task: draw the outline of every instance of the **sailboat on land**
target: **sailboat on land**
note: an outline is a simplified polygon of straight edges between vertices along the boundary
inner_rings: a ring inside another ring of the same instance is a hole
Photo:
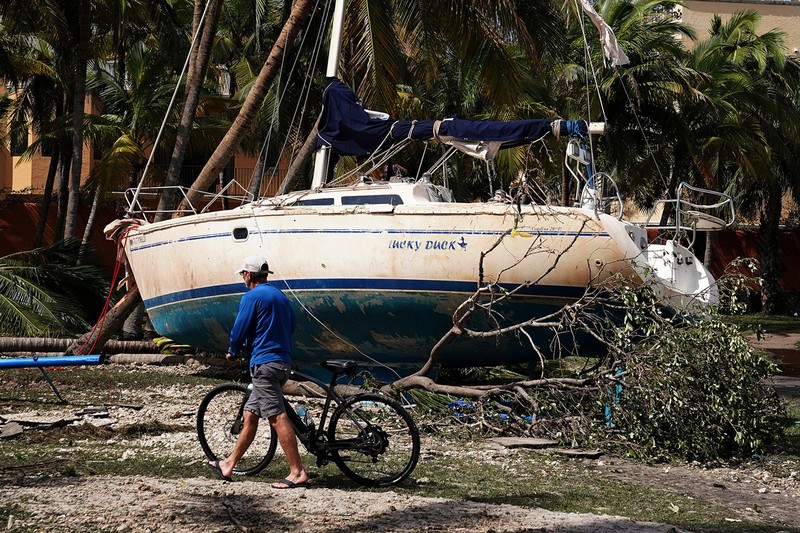
[[[633,283],[653,282],[663,299],[675,306],[713,304],[718,300],[713,277],[681,238],[699,231],[715,231],[731,225],[735,216],[730,197],[681,184],[677,198],[665,202],[674,213],[674,223],[662,228],[657,241],[650,238],[654,227],[622,220],[622,203],[608,174],[594,172],[585,142],[601,127],[580,121],[524,120],[505,122],[476,122],[454,119],[403,122],[365,110],[347,85],[332,77],[327,82],[318,144],[321,148],[312,189],[255,200],[225,211],[204,211],[150,224],[135,192],[130,198],[130,209],[144,218],[126,220],[123,238],[125,254],[153,326],[160,334],[184,343],[224,353],[244,286],[235,272],[243,257],[261,253],[275,273],[269,279],[289,296],[298,317],[293,358],[299,363],[334,357],[356,357],[362,353],[383,364],[418,366],[453,324],[453,314],[461,304],[483,286],[508,297],[489,311],[470,316],[470,328],[493,329],[555,312],[607,278],[619,275]],[[580,187],[573,208],[523,202],[499,191],[490,202],[456,203],[448,187],[435,183],[447,159],[457,152],[489,162],[503,148],[528,144],[552,135],[568,139],[565,161]],[[552,333],[537,329],[530,337],[511,335],[482,339],[452,338],[440,351],[443,365],[474,366],[525,362],[536,358],[530,342],[546,349]],[[449,148],[436,164],[417,179],[398,175],[375,179],[373,170],[387,168],[398,151],[419,140],[435,140]],[[324,183],[330,154],[368,156],[370,164],[331,184]]]

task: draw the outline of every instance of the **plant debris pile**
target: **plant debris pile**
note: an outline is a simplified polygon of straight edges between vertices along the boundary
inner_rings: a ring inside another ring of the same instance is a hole
[[[612,432],[618,442],[627,444],[639,455],[653,459],[676,457],[704,462],[748,456],[761,451],[782,433],[783,409],[774,389],[763,384],[763,380],[777,373],[775,364],[758,354],[743,337],[736,327],[724,324],[716,317],[698,323],[678,325],[671,321],[660,321],[652,337],[636,345],[618,363],[623,377],[618,402],[610,402]]]
[[[640,459],[651,461],[678,459],[708,463],[749,457],[766,449],[783,435],[786,412],[773,388],[764,385],[764,380],[778,373],[776,365],[752,348],[736,326],[727,325],[715,311],[702,317],[677,313],[659,304],[652,288],[646,287],[633,288],[622,285],[590,295],[586,304],[572,305],[568,316],[576,331],[590,332],[607,346],[607,356],[597,358],[563,357],[542,363],[536,379],[517,374],[514,379],[499,375],[495,369],[469,370],[472,394],[463,386],[439,386],[425,390],[409,390],[418,405],[429,407],[440,430],[444,419],[451,425],[487,434],[546,437],[573,447],[601,446],[619,448]],[[476,378],[484,381],[475,386]]]

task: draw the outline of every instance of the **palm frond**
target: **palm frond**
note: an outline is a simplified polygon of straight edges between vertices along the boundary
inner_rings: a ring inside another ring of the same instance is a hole
[[[0,333],[14,335],[53,334],[79,333],[86,330],[92,307],[96,307],[102,301],[108,286],[98,268],[88,264],[75,264],[81,243],[76,240],[66,240],[51,246],[12,254],[0,258]]]

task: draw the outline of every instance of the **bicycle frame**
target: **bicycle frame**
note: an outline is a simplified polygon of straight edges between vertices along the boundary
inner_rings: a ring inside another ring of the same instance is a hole
[[[310,427],[302,420],[285,397],[284,402],[287,415],[295,431],[297,437],[309,453],[317,456],[317,465],[322,466],[328,459],[328,452],[333,451],[352,449],[357,448],[358,444],[356,439],[352,439],[333,441],[328,441],[325,436],[325,427],[333,401],[340,408],[346,400],[334,391],[337,379],[343,373],[339,372],[332,372],[330,384],[326,384],[315,377],[292,370],[289,374],[290,378],[296,381],[310,381],[324,390],[326,396],[324,406],[318,424]],[[343,409],[344,414],[360,428],[366,427],[365,420],[360,419],[347,409]]]

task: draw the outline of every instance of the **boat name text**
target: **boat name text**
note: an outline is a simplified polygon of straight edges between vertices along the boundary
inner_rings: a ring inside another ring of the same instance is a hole
[[[454,240],[398,240],[394,239],[389,242],[389,249],[399,249],[416,251],[423,250],[466,250],[467,243],[462,236],[460,241]]]

